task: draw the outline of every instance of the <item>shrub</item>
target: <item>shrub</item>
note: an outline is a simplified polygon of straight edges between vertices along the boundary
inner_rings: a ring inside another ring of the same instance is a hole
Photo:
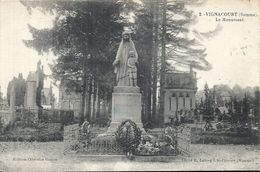
[[[123,121],[119,126],[115,134],[116,140],[121,147],[123,148],[124,152],[128,152],[132,153],[137,147],[140,143],[141,139],[141,131],[134,122],[130,120],[125,120],[127,121]]]

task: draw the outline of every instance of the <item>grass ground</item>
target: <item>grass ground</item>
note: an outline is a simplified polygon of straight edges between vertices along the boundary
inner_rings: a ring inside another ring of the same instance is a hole
[[[91,162],[68,155],[64,155],[64,142],[47,142],[43,143],[35,142],[30,143],[20,142],[0,142],[0,171],[71,171],[104,170],[108,171],[123,170],[191,170],[260,170],[260,145],[202,145],[198,144],[191,145],[191,155],[188,157],[178,157],[175,161],[167,163],[163,162],[137,162],[121,161]]]

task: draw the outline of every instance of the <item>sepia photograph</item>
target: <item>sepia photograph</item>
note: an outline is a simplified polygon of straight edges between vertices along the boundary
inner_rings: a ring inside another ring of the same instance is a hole
[[[157,171],[193,171],[260,170],[260,24],[260,0],[85,0],[0,0],[0,171]]]

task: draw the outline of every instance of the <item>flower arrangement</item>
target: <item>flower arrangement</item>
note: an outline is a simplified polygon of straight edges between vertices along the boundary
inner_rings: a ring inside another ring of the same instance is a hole
[[[144,143],[146,144],[141,143],[139,144],[135,151],[136,154],[139,155],[159,155],[160,150],[159,147],[155,147],[155,146],[148,142]]]
[[[176,143],[172,137],[169,135],[165,134],[160,138],[146,139],[144,139],[148,137],[143,137],[140,144],[138,146],[135,151],[135,154],[145,156],[149,156],[168,155],[176,155],[177,151],[176,147]]]
[[[131,156],[133,152],[137,147],[140,143],[141,139],[141,131],[134,122],[130,120],[125,120],[127,121],[124,121],[119,125],[117,130],[115,134],[116,140],[121,147],[123,148],[124,152]]]

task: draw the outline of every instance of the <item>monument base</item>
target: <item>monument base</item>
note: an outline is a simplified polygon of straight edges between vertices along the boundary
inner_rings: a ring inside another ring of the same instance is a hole
[[[123,86],[116,86],[118,87],[114,87],[114,91],[112,95],[112,115],[110,127],[108,129],[107,133],[114,133],[122,122],[126,120],[130,120],[136,123],[139,128],[140,128],[142,132],[145,132],[141,119],[141,95],[139,87]]]

